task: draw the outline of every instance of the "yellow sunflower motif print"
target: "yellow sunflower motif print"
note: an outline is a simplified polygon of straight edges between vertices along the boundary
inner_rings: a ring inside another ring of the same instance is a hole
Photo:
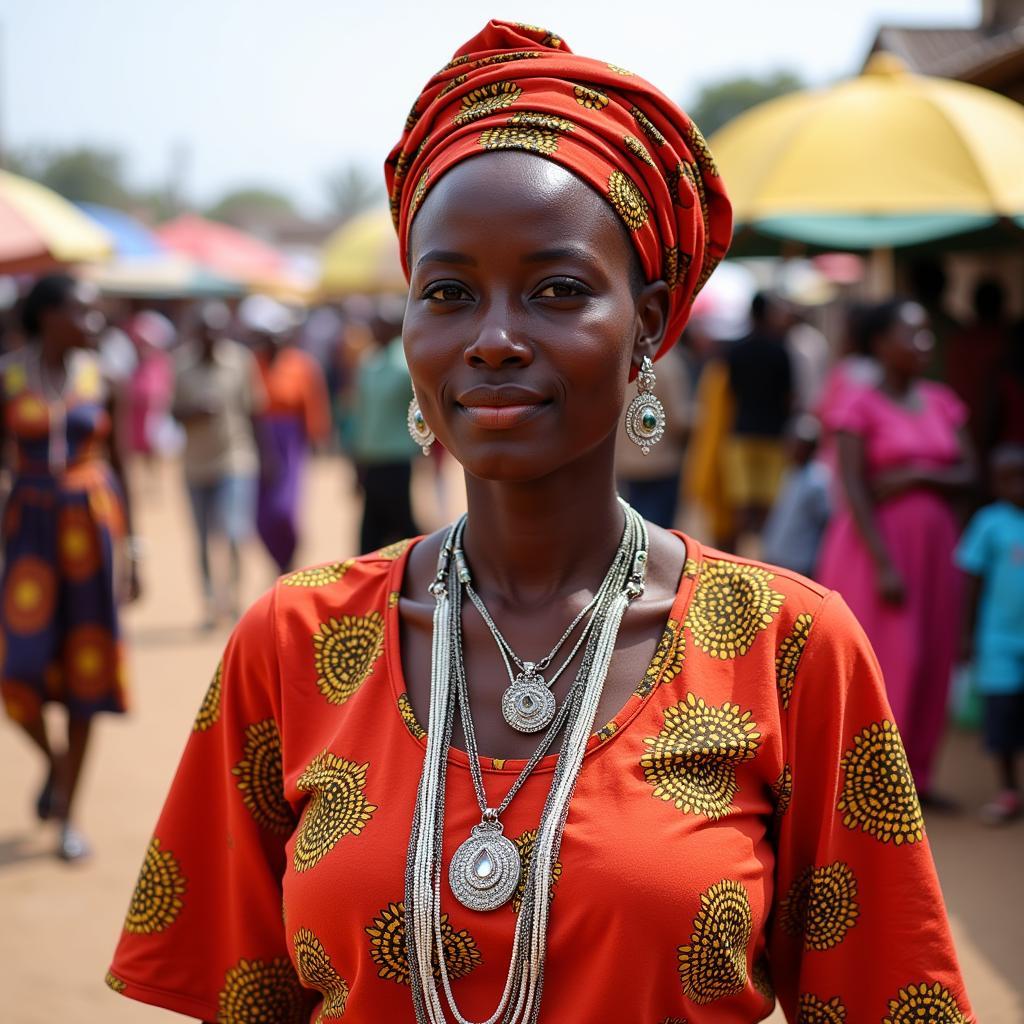
[[[599,89],[581,84],[576,84],[573,90],[575,100],[581,106],[587,109],[601,110],[607,107],[610,101],[608,96]]]
[[[738,788],[736,769],[738,765],[753,758],[759,746],[760,735],[749,711],[742,711],[738,705],[726,702],[720,707],[710,705],[690,692],[684,700],[663,710],[665,725],[657,737],[643,739],[647,748],[640,761],[646,780],[653,788],[653,797],[672,803],[683,813],[703,815],[713,822],[729,812]]]
[[[296,782],[298,790],[312,794],[302,818],[296,835],[293,856],[293,867],[299,873],[315,866],[344,837],[361,833],[378,808],[366,799],[364,791],[369,763],[359,765],[325,750],[314,758]]]
[[[377,611],[363,616],[342,615],[340,619],[329,618],[312,637],[318,689],[330,704],[343,705],[370,676],[377,661],[383,652],[384,640],[384,619]]]
[[[468,80],[469,75],[464,73],[456,76],[449,81],[440,91],[438,96],[443,97],[461,86]]]
[[[242,758],[230,771],[237,778],[236,786],[241,791],[244,805],[257,823],[268,830],[280,834],[290,833],[294,825],[294,817],[283,791],[282,751],[280,735],[275,720],[269,718],[246,727]]]
[[[658,146],[662,146],[667,144],[666,138],[647,116],[638,107],[634,106],[630,112],[639,127],[645,136]]]
[[[422,739],[426,737],[426,730],[422,727],[417,719],[409,698],[407,693],[401,693],[398,698],[398,704],[399,712],[406,727],[412,736],[417,739]]]
[[[479,145],[486,150],[521,150],[549,155],[557,151],[559,136],[557,132],[548,129],[534,128],[516,125],[511,125],[507,127],[487,129],[482,132],[479,139]]]
[[[105,984],[113,991],[120,994],[124,992],[127,986],[125,982],[108,970],[105,977]]]
[[[392,543],[381,548],[372,557],[392,561],[396,560],[402,556],[412,543],[412,538],[407,538]]]
[[[760,633],[770,625],[784,602],[784,595],[768,586],[775,574],[755,566],[719,560],[704,562],[686,622],[696,647],[713,658],[729,660],[746,654]]]
[[[613,170],[608,178],[608,195],[613,207],[630,230],[637,230],[647,222],[649,214],[649,204],[640,190],[628,175],[618,170]]]
[[[152,837],[132,897],[124,925],[124,930],[131,934],[152,934],[162,932],[173,924],[184,904],[183,899],[186,889],[186,880],[173,854],[168,850],[162,850],[160,838]]]
[[[804,651],[814,618],[809,613],[800,613],[794,623],[792,632],[781,641],[776,658],[776,680],[784,708],[788,709],[792,694],[800,659]]]
[[[686,138],[692,152],[703,173],[713,177],[719,177],[719,171],[707,143],[697,125],[691,122],[686,134]]]
[[[426,168],[420,177],[415,187],[410,201],[409,214],[410,219],[415,214],[425,197],[428,187],[430,175],[430,169]]]
[[[845,827],[860,830],[880,841],[898,846],[922,841],[924,834],[924,822],[914,781],[897,727],[889,719],[871,724],[853,739],[853,746],[844,752],[840,762],[844,777],[837,807]]]
[[[611,63],[607,64],[608,69],[615,73],[624,77],[632,77],[635,75],[631,71]]]
[[[779,906],[779,919],[784,930],[794,936],[803,935],[804,948],[823,952],[841,943],[849,930],[855,926],[859,913],[857,882],[849,866],[841,862],[834,862],[825,866],[806,869],[793,883]]]
[[[655,652],[643,678],[634,690],[634,695],[644,698],[660,684],[668,684],[677,677],[682,670],[685,660],[685,636],[677,620],[669,619],[657,645]]]
[[[512,898],[512,906],[514,911],[518,913],[525,895],[526,881],[528,876],[537,835],[537,829],[525,831],[519,836],[512,840],[520,856],[521,868],[520,879]],[[552,869],[551,885],[549,891],[549,901],[554,898],[556,884],[562,873],[562,866],[560,861],[556,861]]]
[[[793,779],[791,766],[787,763],[783,767],[777,780],[771,786],[771,790],[775,799],[775,816],[781,818],[787,811],[792,798]]]
[[[798,1007],[798,1024],[846,1024],[846,1008],[838,996],[834,997],[826,1002],[809,993],[804,993],[799,996]]]
[[[687,557],[684,562],[683,575],[687,578],[696,578],[700,570],[700,563],[696,560],[690,557]]]
[[[613,719],[597,731],[596,735],[601,743],[605,742],[613,736],[618,730],[618,725]]]
[[[305,1011],[307,1000],[290,961],[284,956],[268,961],[242,959],[226,972],[224,986],[219,994],[217,1024],[253,1024],[257,1021],[278,1024],[299,1024],[306,1019]]]
[[[349,995],[349,985],[336,969],[319,938],[309,929],[299,929],[292,938],[295,955],[295,963],[299,978],[306,987],[318,990],[323,996],[322,1005],[316,1024],[326,1020],[340,1018],[344,1015]]]
[[[454,126],[462,126],[492,114],[515,103],[522,94],[522,89],[512,81],[498,81],[472,90],[461,98],[460,109],[453,119]]]
[[[329,585],[340,581],[349,569],[354,564],[354,560],[350,559],[343,562],[336,562],[293,572],[283,577],[281,581],[283,585],[293,587],[320,587]]]
[[[930,985],[926,982],[919,982],[900,989],[896,997],[889,1001],[888,1013],[881,1024],[968,1024],[968,1019],[961,1009],[956,999],[949,990],[937,982]]]
[[[213,726],[218,720],[220,715],[223,672],[223,664],[221,660],[217,666],[210,683],[206,691],[193,725],[193,732],[204,732]]]
[[[505,63],[522,60],[535,58],[540,56],[539,51],[508,51],[477,60],[473,65],[474,68],[480,68],[492,65]]]
[[[713,885],[700,895],[701,908],[694,921],[689,943],[678,948],[678,969],[685,996],[701,1005],[738,993],[746,986],[748,946],[753,924],[748,895],[741,883],[727,879]]]
[[[623,137],[623,142],[627,149],[644,162],[652,167],[656,166],[654,161],[646,147],[635,135],[628,134]]]
[[[691,254],[682,252],[679,246],[663,246],[662,275],[670,289],[675,289],[683,279],[688,271],[692,258]]]
[[[533,111],[518,111],[509,118],[509,124],[538,128],[567,133],[572,132],[577,126],[573,121],[560,116]]]
[[[372,923],[365,928],[370,940],[370,955],[378,969],[378,977],[403,985],[410,986],[410,972],[406,953],[405,930],[405,908],[403,902],[389,904],[380,910]],[[482,963],[482,957],[472,936],[465,930],[454,931],[446,914],[441,914],[441,932],[446,968],[450,978],[457,979],[468,974]],[[436,980],[441,981],[436,949],[432,949],[433,974]]]

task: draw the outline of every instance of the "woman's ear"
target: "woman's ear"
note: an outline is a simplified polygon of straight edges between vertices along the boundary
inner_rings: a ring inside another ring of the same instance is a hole
[[[636,301],[636,329],[631,363],[634,371],[638,371],[645,356],[654,357],[664,341],[669,311],[669,287],[665,281],[659,280],[646,285],[638,295]]]

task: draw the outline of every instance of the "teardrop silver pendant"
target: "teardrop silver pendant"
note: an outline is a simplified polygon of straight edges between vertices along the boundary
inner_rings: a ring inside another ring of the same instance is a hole
[[[485,821],[473,828],[470,837],[461,844],[453,856],[449,870],[449,881],[453,894],[463,906],[476,911],[489,911],[504,905],[513,895],[519,883],[521,867],[520,857],[515,844],[505,837],[500,822]]]

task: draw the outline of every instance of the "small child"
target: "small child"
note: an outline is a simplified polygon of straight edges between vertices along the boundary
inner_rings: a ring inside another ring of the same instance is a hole
[[[1024,747],[1024,446],[1001,445],[992,453],[991,468],[996,501],[978,511],[969,523],[955,553],[956,564],[968,574],[969,582],[963,641],[965,657],[974,661],[976,683],[984,699],[984,735],[986,747],[996,760],[1001,790],[981,811],[981,817],[989,824],[1001,824],[1020,816],[1024,807],[1018,783],[1016,757]]]
[[[788,440],[788,454],[790,462],[762,534],[761,556],[765,561],[788,568],[810,577],[815,566],[822,537],[830,515],[829,485],[831,476],[826,465],[815,459],[821,427],[819,420],[808,414],[801,414],[793,423]]]

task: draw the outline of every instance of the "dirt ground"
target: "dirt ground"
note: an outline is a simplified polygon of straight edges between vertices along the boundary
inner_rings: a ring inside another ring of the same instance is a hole
[[[9,725],[0,728],[0,937],[0,1019],[8,1024],[85,1024],[171,1021],[171,1014],[117,997],[104,987],[103,978],[159,807],[227,632],[201,633],[191,533],[177,467],[167,466],[137,479],[137,526],[147,542],[143,600],[126,614],[135,707],[130,717],[100,720],[84,785],[79,818],[96,848],[89,863],[69,868],[52,857],[54,833],[34,820],[31,809],[42,771],[26,741]],[[970,995],[982,1024],[1024,1024],[1024,824],[993,831],[968,816],[930,819],[928,827]],[[357,507],[348,470],[332,459],[317,462],[307,484],[304,563],[330,560],[354,551]],[[989,774],[973,736],[952,734],[945,749],[939,779],[945,790],[973,809],[988,795]],[[272,579],[271,563],[255,548],[246,564],[246,592],[254,598]],[[432,481],[423,473],[417,494],[427,523],[437,519]],[[451,478],[450,507],[459,505],[459,483]]]

